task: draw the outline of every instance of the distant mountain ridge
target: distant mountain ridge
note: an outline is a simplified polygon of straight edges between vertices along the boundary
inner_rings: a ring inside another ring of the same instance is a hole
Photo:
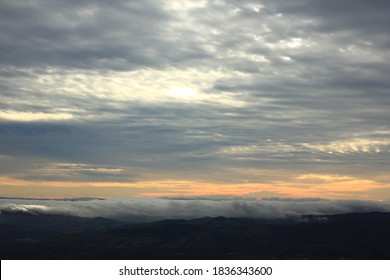
[[[94,218],[88,218],[65,215],[35,213],[31,212],[17,211],[0,211],[0,227],[9,226],[13,226],[21,231],[30,232],[56,232],[60,233],[71,232],[79,232],[95,230],[108,229],[123,225],[123,223],[115,220],[98,217]]]

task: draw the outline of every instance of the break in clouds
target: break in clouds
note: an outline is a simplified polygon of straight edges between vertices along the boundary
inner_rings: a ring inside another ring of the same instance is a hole
[[[99,200],[95,199],[87,200],[39,200],[27,199],[23,200],[13,199],[0,199],[0,211],[25,212],[36,214],[52,214],[69,215],[83,217],[102,217],[127,221],[140,222],[154,221],[168,219],[189,219],[207,217],[227,217],[272,219],[299,218],[303,215],[326,215],[356,212],[390,211],[390,202],[381,202],[350,200],[297,199],[265,199],[261,200],[240,198],[233,199],[229,198],[201,198],[197,199],[179,198],[139,198],[135,199],[111,199]]]

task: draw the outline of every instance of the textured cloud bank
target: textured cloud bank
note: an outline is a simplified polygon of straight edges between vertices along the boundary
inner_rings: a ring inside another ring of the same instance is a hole
[[[345,0],[341,1],[289,0],[164,1],[154,0],[135,1],[115,0],[109,2],[100,0],[67,1],[63,0],[1,0],[0,9],[0,175],[7,178],[0,188],[19,184],[7,179],[50,182],[89,182],[93,181],[130,182],[173,180],[233,183],[266,183],[277,185],[279,180],[290,181],[304,174],[335,174],[365,180],[378,180],[383,191],[352,195],[357,198],[390,198],[389,190],[390,138],[389,92],[390,52],[390,5],[388,0]],[[51,197],[64,197],[69,194],[57,193]],[[48,195],[43,189],[36,197]]]
[[[211,217],[223,216],[228,217],[245,217],[271,219],[298,218],[303,215],[310,215],[333,214],[357,212],[386,211],[390,211],[390,202],[381,202],[350,200],[295,199],[265,199],[261,200],[249,199],[228,199],[224,198],[204,199],[158,198],[138,198],[136,199],[116,199],[81,201],[32,200],[4,199],[0,200],[0,210],[5,211],[19,211],[40,214],[58,214],[71,215],[85,217],[100,217],[111,218],[129,221],[152,221],[166,219],[188,219],[204,217],[208,216]]]

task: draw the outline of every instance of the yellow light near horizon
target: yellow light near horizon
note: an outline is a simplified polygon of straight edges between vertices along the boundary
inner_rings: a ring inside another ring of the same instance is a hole
[[[3,119],[13,121],[35,121],[44,120],[48,121],[53,120],[68,120],[73,118],[73,115],[69,113],[65,113],[61,112],[57,113],[53,113],[33,112],[20,112],[11,110],[9,111],[0,111],[0,119]]]

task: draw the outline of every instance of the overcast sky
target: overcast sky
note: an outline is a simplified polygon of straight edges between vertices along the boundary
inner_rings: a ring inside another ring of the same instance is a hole
[[[0,5],[0,196],[25,197],[67,197],[170,196],[213,195],[267,197],[320,197],[336,199],[390,199],[390,28],[390,2],[385,0],[274,0],[254,1],[238,0],[222,1],[40,0],[1,0]]]

